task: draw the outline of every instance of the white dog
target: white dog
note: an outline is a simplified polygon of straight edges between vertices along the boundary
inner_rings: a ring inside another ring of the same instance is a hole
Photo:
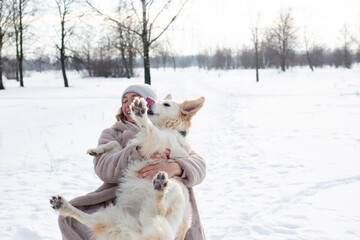
[[[131,113],[140,130],[129,144],[139,146],[139,151],[145,160],[136,160],[130,163],[123,177],[117,194],[116,204],[100,210],[92,214],[85,213],[75,208],[61,196],[53,197],[49,200],[53,208],[59,211],[61,215],[73,217],[90,228],[93,232],[93,236],[97,239],[108,240],[112,239],[125,240],[133,239],[162,240],[184,239],[187,231],[191,225],[191,206],[189,200],[188,190],[178,177],[168,178],[167,172],[158,172],[152,181],[140,178],[138,172],[146,166],[164,160],[150,158],[155,153],[170,149],[170,159],[189,156],[190,146],[187,142],[185,136],[189,131],[192,117],[203,105],[205,98],[202,97],[196,100],[187,100],[180,104],[171,100],[171,94],[164,99],[147,107],[147,102],[143,99],[136,98],[131,107]],[[118,151],[122,148],[116,140],[87,151],[94,156],[107,151]]]

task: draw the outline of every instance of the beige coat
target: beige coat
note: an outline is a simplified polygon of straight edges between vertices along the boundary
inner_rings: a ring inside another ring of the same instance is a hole
[[[129,140],[133,138],[138,130],[137,126],[128,122],[125,124],[119,121],[111,128],[104,130],[101,135],[98,144],[103,144],[115,140],[119,142],[124,149],[119,152],[113,153],[108,152],[103,154],[99,157],[94,157],[94,168],[97,175],[104,183],[97,190],[86,195],[78,197],[70,201],[72,205],[85,212],[91,213],[96,212],[99,208],[104,207],[115,202],[116,189],[120,178],[129,161],[142,158],[134,146],[126,146]],[[183,170],[182,181],[188,187],[193,213],[193,219],[191,228],[186,235],[186,240],[203,240],[205,237],[201,224],[197,206],[194,194],[192,187],[202,182],[205,177],[206,171],[206,165],[203,159],[193,151],[191,151],[189,158],[179,158],[175,160],[180,165]],[[91,235],[88,228],[74,219],[69,217],[65,218],[61,216],[59,218],[59,226],[64,240],[88,240]]]

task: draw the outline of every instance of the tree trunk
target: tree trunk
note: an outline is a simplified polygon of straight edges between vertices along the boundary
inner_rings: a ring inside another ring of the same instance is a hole
[[[24,87],[23,74],[23,61],[24,57],[23,50],[23,34],[22,13],[22,0],[20,0],[19,3],[19,39],[20,43],[19,44],[20,49],[19,58],[19,74],[20,86],[23,87]]]
[[[143,55],[144,73],[144,77],[145,83],[151,85],[150,67],[149,49],[149,43],[147,39],[147,32],[148,31],[144,30],[142,39],[143,41]]]
[[[64,83],[64,87],[69,87],[68,82],[67,76],[66,73],[65,58],[63,51],[63,49],[60,49],[61,55],[61,60],[60,58],[61,63],[61,67]]]
[[[87,59],[86,66],[89,76],[90,77],[92,77],[93,76],[91,68],[91,62],[90,64],[91,60],[90,53],[88,50],[87,55]]]
[[[66,73],[66,65],[65,44],[65,25],[64,21],[62,22],[61,23],[62,30],[61,33],[61,43],[60,54],[60,58],[62,73],[65,87],[69,87],[68,82],[68,81]]]
[[[2,52],[2,40],[0,40],[0,90],[4,90],[5,88],[3,84],[3,79],[2,75],[3,71],[3,67]]]
[[[15,31],[15,37],[16,53],[16,81],[18,82],[20,81],[19,76],[19,61],[20,57],[19,48],[19,32],[17,28]]]
[[[130,74],[129,69],[128,62],[126,58],[125,51],[125,47],[123,46],[121,46],[120,49],[122,60],[125,68],[126,76],[129,80],[130,78]]]
[[[143,49],[143,53],[144,71],[144,75],[145,83],[151,85],[150,66],[149,52],[150,44],[148,38],[147,19],[146,5],[145,0],[140,0],[142,1],[143,19],[143,28],[142,35]]]
[[[176,61],[175,56],[172,56],[172,59],[174,71],[176,71]]]
[[[257,37],[256,35],[255,46],[255,59],[256,75],[256,82],[259,82],[259,66],[258,51],[258,42]],[[256,33],[257,35],[257,32]]]
[[[3,82],[2,75],[0,75],[0,90],[5,90],[5,86],[4,88]],[[1,66],[3,64],[1,63],[0,63]],[[0,71],[2,71],[1,69]],[[0,74],[2,74],[1,72]]]
[[[350,55],[346,45],[345,43],[344,50],[344,63],[345,67],[349,69],[351,68],[351,64]]]
[[[69,87],[68,82],[67,76],[66,74],[65,57],[63,48],[60,49],[61,54],[60,52],[61,56],[60,58],[61,64],[61,68],[64,82],[64,86],[67,87]]]
[[[281,69],[284,73],[286,70],[286,62],[285,57],[283,54],[281,57]]]
[[[128,47],[129,61],[129,66],[130,76],[134,76],[133,68],[135,67],[133,66],[134,60],[134,55],[132,45],[131,43]]]
[[[144,73],[145,83],[151,85],[150,67],[149,53],[149,51],[148,49],[146,53],[146,51],[144,48]]]
[[[313,71],[314,71],[311,59],[309,51],[306,51],[306,55],[309,66],[312,72]]]
[[[123,35],[123,30],[121,26],[120,25],[119,30],[120,35],[119,38],[120,42],[119,43],[119,48],[121,55],[122,60],[125,68],[125,73],[127,78],[130,79],[130,74],[129,69],[128,62],[126,58],[126,44],[123,44],[123,42],[125,42]]]

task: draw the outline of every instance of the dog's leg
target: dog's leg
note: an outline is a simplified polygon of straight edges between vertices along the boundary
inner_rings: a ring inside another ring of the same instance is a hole
[[[100,145],[98,147],[89,149],[87,152],[90,155],[94,156],[98,156],[104,153],[104,152],[111,151],[118,151],[122,150],[122,148],[120,144],[116,141],[111,141],[106,144]]]
[[[191,225],[191,213],[190,211],[187,215],[186,211],[185,214],[183,218],[183,220],[181,224],[175,240],[184,240],[187,232],[190,229]]]
[[[182,224],[182,229],[180,229],[180,233],[179,231],[178,235],[175,240],[184,240],[187,232],[189,228],[184,224],[183,226]]]
[[[77,220],[85,225],[91,229],[92,229],[97,226],[95,219],[92,218],[91,214],[89,214],[85,213],[74,207],[62,197],[60,196],[54,196],[50,199],[50,203],[53,209],[59,211],[60,215],[64,216],[68,216],[73,218]]]
[[[162,136],[161,132],[151,121],[148,117],[147,113],[147,109],[146,102],[144,99],[135,98],[131,106],[131,113],[136,124],[141,128],[138,134],[142,135],[142,137],[136,138],[130,143],[141,147],[139,151],[144,158],[147,159],[151,158],[152,154],[157,152],[161,152],[165,151],[165,147],[164,140]]]
[[[153,183],[155,191],[156,197],[156,205],[157,213],[162,216],[164,216],[166,212],[165,204],[165,200],[166,188],[168,184],[168,176],[166,172],[161,171],[157,173],[157,174],[153,179]]]

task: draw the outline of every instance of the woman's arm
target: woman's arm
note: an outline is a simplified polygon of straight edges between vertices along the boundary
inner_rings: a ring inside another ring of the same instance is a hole
[[[196,185],[201,183],[205,177],[206,173],[206,164],[202,157],[201,157],[193,151],[191,151],[188,158],[176,158],[174,162],[160,162],[155,164],[149,165],[145,167],[139,171],[139,177],[151,179],[160,171],[164,171],[168,173],[169,177],[172,177],[176,175],[182,178],[183,183],[188,187],[192,187]],[[166,155],[165,151],[164,153],[156,153],[155,158],[162,158],[167,159],[167,156],[162,156],[163,154]]]
[[[128,146],[118,152],[106,152],[99,156],[94,158],[94,168],[95,172],[101,180],[107,183],[118,183],[121,176],[130,161],[142,158],[138,151],[137,151],[135,146]],[[100,136],[98,145],[105,144],[111,141],[117,141],[117,134],[113,128],[109,128],[104,130]]]
[[[206,175],[206,164],[203,158],[193,151],[191,151],[188,158],[176,158],[174,162],[178,163],[183,171],[181,176],[180,176],[182,179],[184,184],[188,187],[192,187],[201,183],[204,179]]]

